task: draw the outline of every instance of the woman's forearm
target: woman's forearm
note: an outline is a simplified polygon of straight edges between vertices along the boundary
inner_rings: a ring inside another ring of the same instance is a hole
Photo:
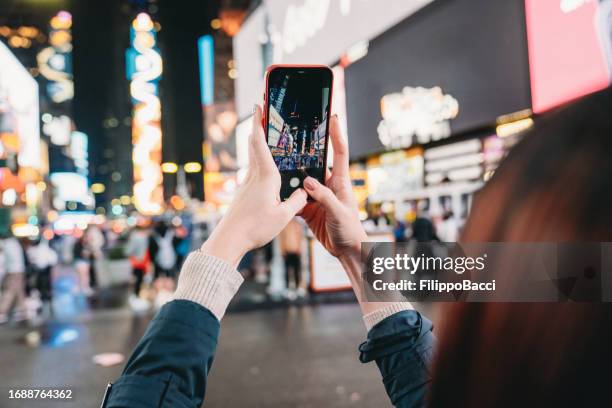
[[[211,311],[220,322],[228,305],[238,290],[244,279],[228,261],[214,254],[205,252],[204,249],[192,252],[186,260],[181,271],[174,297],[176,299],[188,300],[199,304]]]
[[[136,347],[127,363],[122,375],[112,386],[105,406],[115,408],[156,406],[178,408],[200,406],[204,398],[208,374],[216,351],[219,324],[229,303],[244,279],[227,261],[201,251],[195,251],[189,255],[182,267],[173,301],[163,306]]]

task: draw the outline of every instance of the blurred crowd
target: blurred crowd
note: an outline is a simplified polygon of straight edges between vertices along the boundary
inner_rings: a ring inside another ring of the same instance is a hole
[[[363,222],[365,230],[369,233],[392,233],[394,242],[406,242],[411,240],[415,240],[419,242],[425,242],[434,241],[448,243],[457,242],[461,228],[463,222],[455,216],[451,210],[447,210],[440,216],[433,216],[424,210],[419,210],[407,213],[402,217],[389,212],[382,212],[379,208],[368,212],[368,218]]]
[[[72,277],[71,294],[86,299],[94,299],[100,288],[100,281],[108,282],[112,267],[109,261],[121,260],[125,268],[129,268],[129,287],[128,306],[137,313],[157,309],[171,299],[182,264],[188,253],[199,248],[214,227],[214,221],[197,223],[183,222],[180,217],[152,219],[138,216],[130,226],[119,231],[108,224],[89,224],[85,230],[76,229],[69,233],[57,233],[51,226],[43,227],[37,238],[17,238],[7,231],[0,239],[0,323],[27,321],[37,323],[48,320],[54,315],[53,294],[58,276],[68,275]],[[301,218],[295,217],[276,239],[261,248],[247,253],[238,266],[240,273],[262,291],[260,296],[292,302],[306,298],[309,294],[309,245],[310,233]],[[397,242],[419,241],[455,242],[458,236],[460,223],[449,210],[441,217],[431,218],[425,210],[403,217],[374,208],[362,223],[369,234],[386,234]]]
[[[91,224],[84,230],[76,229],[70,233],[55,233],[51,227],[43,227],[38,238],[18,238],[7,232],[0,238],[0,323],[29,320],[35,322],[49,319],[53,314],[52,302],[55,283],[58,276],[67,273],[71,275],[75,284],[70,288],[71,294],[88,299],[96,295],[102,275],[109,273],[107,260],[118,259],[129,261],[132,275],[133,291],[128,304],[135,310],[147,310],[154,304],[160,306],[170,298],[182,262],[191,249],[191,235],[183,225],[175,225],[165,220],[150,220],[142,218],[134,226],[118,233],[106,225]]]

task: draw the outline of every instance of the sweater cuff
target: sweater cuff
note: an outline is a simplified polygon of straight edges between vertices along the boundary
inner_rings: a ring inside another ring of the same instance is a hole
[[[240,273],[225,261],[199,251],[194,251],[186,259],[181,269],[176,290],[174,294],[174,299],[188,300],[199,304],[211,311],[220,322],[228,305],[244,280]]]
[[[414,310],[414,308],[410,302],[396,302],[391,305],[386,307],[367,314],[363,316],[364,322],[368,331],[378,323],[387,318],[399,312],[407,310]]]

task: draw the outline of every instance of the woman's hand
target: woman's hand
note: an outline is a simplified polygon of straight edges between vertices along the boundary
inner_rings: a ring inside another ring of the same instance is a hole
[[[358,207],[352,191],[349,173],[349,159],[347,143],[341,134],[338,120],[335,115],[330,121],[330,134],[334,152],[333,170],[330,177],[326,181],[326,187],[313,178],[308,177],[304,182],[304,186],[309,195],[316,201],[308,203],[302,210],[301,214],[317,238],[331,254],[338,258],[346,272],[358,300],[364,316],[391,306],[398,307],[398,303],[388,302],[368,302],[364,295],[363,290],[361,262],[361,243],[367,240],[367,236],[361,224],[358,214]],[[404,302],[399,307],[413,308],[410,303]]]
[[[357,204],[353,194],[349,174],[349,163],[348,146],[346,140],[342,137],[337,116],[333,115],[330,122],[330,135],[334,152],[333,171],[326,181],[326,187],[310,176],[304,180],[304,186],[307,192],[316,201],[306,204],[300,215],[304,218],[316,237],[331,254],[341,259],[360,254],[361,242],[366,241],[367,237],[359,219]]]
[[[228,211],[214,230],[209,238],[202,246],[201,251],[225,260],[232,265],[236,266],[245,253],[252,249],[260,247],[271,241],[306,204],[307,194],[301,189],[296,190],[285,202],[281,202],[279,194],[281,183],[281,178],[266,142],[262,124],[262,112],[260,107],[256,105],[253,117],[253,127],[249,147],[249,166],[246,178],[240,187]]]

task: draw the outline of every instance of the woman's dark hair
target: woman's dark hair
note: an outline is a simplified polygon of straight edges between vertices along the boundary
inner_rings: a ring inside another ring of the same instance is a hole
[[[438,354],[436,358],[430,402],[433,407],[471,407],[534,406],[543,407],[612,406],[609,369],[612,364],[612,308],[609,304],[567,303],[460,303],[449,306],[444,312]],[[607,89],[566,106],[537,119],[535,126],[511,152],[486,187],[478,194],[462,236],[462,242],[529,242],[612,241],[612,89]]]

